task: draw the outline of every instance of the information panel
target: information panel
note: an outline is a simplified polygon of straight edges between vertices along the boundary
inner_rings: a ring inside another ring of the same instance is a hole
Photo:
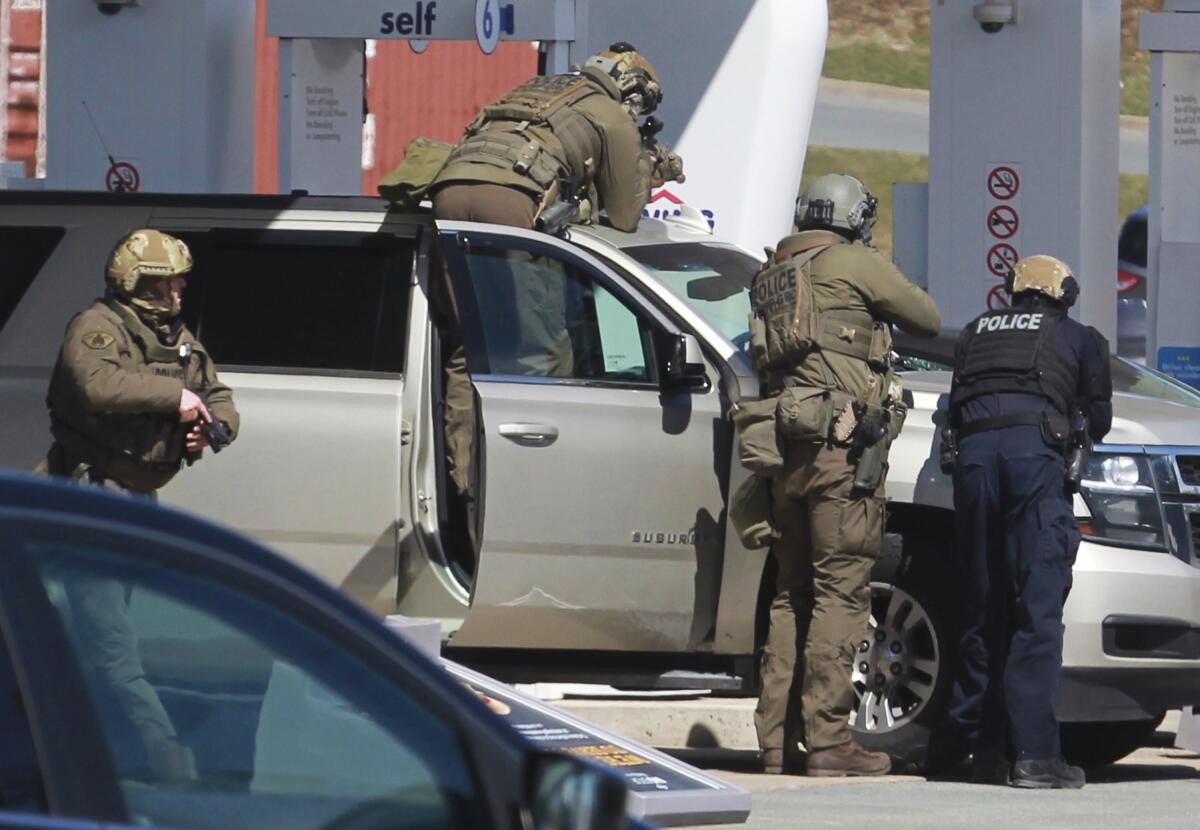
[[[1200,199],[1195,198],[1200,186],[1200,53],[1170,53],[1162,54],[1161,129],[1161,159],[1162,241],[1167,242],[1200,243]]]
[[[740,823],[748,819],[752,799],[748,791],[722,781],[670,756],[608,731],[484,675],[448,660],[442,660],[446,669],[484,702],[495,713],[503,718],[539,748],[578,755],[611,767],[624,778],[630,792],[629,814],[644,816],[659,824],[688,825]]]

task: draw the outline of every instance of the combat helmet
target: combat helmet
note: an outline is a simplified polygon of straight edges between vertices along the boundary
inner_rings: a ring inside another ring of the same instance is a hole
[[[847,174],[826,174],[813,180],[801,194],[796,202],[795,223],[799,230],[827,228],[841,229],[867,244],[871,241],[872,229],[877,217],[878,201],[860,180]]]
[[[588,75],[593,72],[610,78],[617,85],[622,103],[637,117],[650,114],[656,109],[663,97],[656,70],[645,57],[626,42],[617,42],[605,50],[589,58],[582,69]]]
[[[157,315],[170,316],[178,313],[177,303],[162,295],[157,281],[191,272],[194,259],[185,243],[172,235],[153,229],[137,229],[118,241],[110,255],[105,274],[106,284],[112,293],[131,304]]]
[[[1008,273],[1005,283],[1006,289],[1012,296],[1023,292],[1038,292],[1070,308],[1075,302],[1079,293],[1079,285],[1069,267],[1059,259],[1048,255],[1034,255],[1019,260]]]

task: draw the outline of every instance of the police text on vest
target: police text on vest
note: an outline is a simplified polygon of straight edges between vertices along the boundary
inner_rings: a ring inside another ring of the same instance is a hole
[[[977,324],[976,334],[986,330],[990,332],[1016,329],[1023,330],[1039,330],[1043,319],[1043,313],[1020,313],[999,315],[993,317],[980,319]]]

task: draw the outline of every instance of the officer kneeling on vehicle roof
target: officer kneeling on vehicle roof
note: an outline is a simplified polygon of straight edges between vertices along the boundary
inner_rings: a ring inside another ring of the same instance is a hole
[[[1062,615],[1080,537],[1074,523],[1067,459],[1076,449],[1102,439],[1112,425],[1109,345],[1100,333],[1066,316],[1078,293],[1078,284],[1067,265],[1050,256],[1033,256],[1018,261],[1005,282],[1013,298],[1013,308],[984,313],[965,327],[956,346],[948,428],[943,433],[942,466],[953,470],[957,548],[966,558],[966,623],[960,642],[960,676],[951,715],[960,740],[974,743],[973,780],[1029,788],[1078,788],[1084,785],[1084,772],[1061,759],[1058,724],[1054,711],[1062,657],[1063,632]]]
[[[882,547],[887,449],[902,427],[905,409],[891,365],[891,323],[916,336],[935,336],[941,317],[932,299],[869,245],[878,202],[857,178],[836,174],[817,177],[798,199],[795,219],[798,232],[783,239],[751,283],[752,358],[765,386],[763,398],[734,413],[745,452],[756,440],[746,426],[752,419],[761,423],[768,455],[782,437],[775,463],[757,466],[758,481],[769,480],[771,513],[778,536],[770,550],[779,570],[761,671],[762,689],[755,720],[766,772],[780,772],[797,765],[799,741],[807,746],[807,774],[816,776],[881,775],[890,771],[888,755],[864,750],[852,739],[848,723],[855,698],[851,680],[854,651],[868,627],[870,571]]]

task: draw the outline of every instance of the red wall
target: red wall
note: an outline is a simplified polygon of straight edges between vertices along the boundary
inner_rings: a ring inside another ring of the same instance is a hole
[[[374,194],[378,180],[402,159],[405,145],[419,135],[447,141],[458,141],[465,125],[471,121],[482,106],[537,73],[537,50],[529,43],[502,43],[491,57],[483,54],[474,42],[434,42],[419,56],[403,41],[380,41],[367,69],[367,107],[375,116],[376,131],[373,169],[363,171],[363,193]],[[278,40],[265,37],[265,0],[257,0],[259,29],[256,72],[255,191],[273,192],[277,191],[278,139]]]
[[[19,161],[25,164],[25,176],[34,176],[38,135],[38,103],[41,72],[41,53],[42,9],[40,4],[22,4],[25,8],[15,8],[14,0],[0,0],[8,5],[8,32],[9,42],[8,65],[0,69],[5,75],[5,103],[3,116],[6,124],[3,158],[10,161]]]

